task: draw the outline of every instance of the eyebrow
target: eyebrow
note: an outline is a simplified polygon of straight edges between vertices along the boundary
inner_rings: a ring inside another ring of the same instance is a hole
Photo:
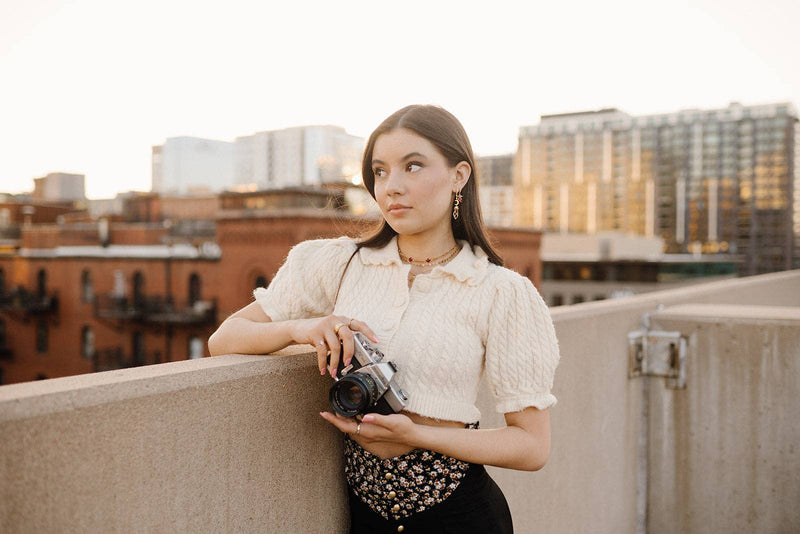
[[[417,157],[418,158],[426,158],[426,156],[418,152],[413,152],[408,154],[401,159],[401,161],[406,161],[413,158]],[[372,162],[373,165],[378,164],[384,164],[386,163],[381,160],[377,159],[373,159]]]

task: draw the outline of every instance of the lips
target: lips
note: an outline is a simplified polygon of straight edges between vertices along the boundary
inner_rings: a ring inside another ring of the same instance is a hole
[[[407,206],[400,204],[390,204],[388,207],[387,211],[394,214],[404,213],[409,210],[412,209],[408,206]]]

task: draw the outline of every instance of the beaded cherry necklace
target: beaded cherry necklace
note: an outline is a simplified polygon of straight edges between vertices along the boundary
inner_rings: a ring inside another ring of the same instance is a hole
[[[434,258],[427,258],[424,260],[415,260],[411,257],[406,256],[403,252],[398,249],[399,255],[403,262],[419,266],[426,266],[437,265],[445,263],[454,257],[460,249],[460,246],[457,244],[443,254]]]

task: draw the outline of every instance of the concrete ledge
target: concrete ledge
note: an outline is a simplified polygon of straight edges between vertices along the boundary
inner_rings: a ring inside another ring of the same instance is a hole
[[[745,305],[800,306],[800,269],[741,278],[718,281],[635,295],[621,299],[612,299],[588,302],[552,308],[551,313],[554,320],[591,316],[599,313],[614,312],[625,310],[639,310],[654,311],[658,305],[668,306],[687,303],[708,303]]]
[[[62,412],[140,397],[152,396],[270,373],[280,373],[296,368],[309,366],[309,357],[314,357],[311,363],[315,365],[315,355],[309,353],[310,346],[294,346],[266,357],[261,355],[227,355],[219,357],[174,362],[9,385],[0,387],[0,422],[14,419]],[[286,358],[302,354],[309,354],[307,358]]]
[[[687,304],[673,306],[652,315],[652,319],[682,319],[707,322],[741,322],[750,324],[757,323],[772,323],[781,322],[796,323],[800,322],[800,306],[765,306],[722,304]]]

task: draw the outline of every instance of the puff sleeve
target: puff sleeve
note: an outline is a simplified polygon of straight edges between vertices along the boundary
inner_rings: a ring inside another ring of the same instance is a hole
[[[311,240],[299,243],[291,249],[285,261],[267,288],[256,288],[253,293],[256,301],[267,315],[274,321],[323,316],[333,312],[336,291],[344,271],[345,265],[355,250],[355,243],[348,238]]]
[[[554,327],[547,306],[529,279],[508,270],[509,275],[497,285],[494,302],[489,312],[488,331],[486,341],[485,363],[489,386],[495,398],[497,412],[502,413],[520,411],[527,407],[546,409],[556,403],[556,398],[551,392],[555,370],[559,360],[559,349]]]

